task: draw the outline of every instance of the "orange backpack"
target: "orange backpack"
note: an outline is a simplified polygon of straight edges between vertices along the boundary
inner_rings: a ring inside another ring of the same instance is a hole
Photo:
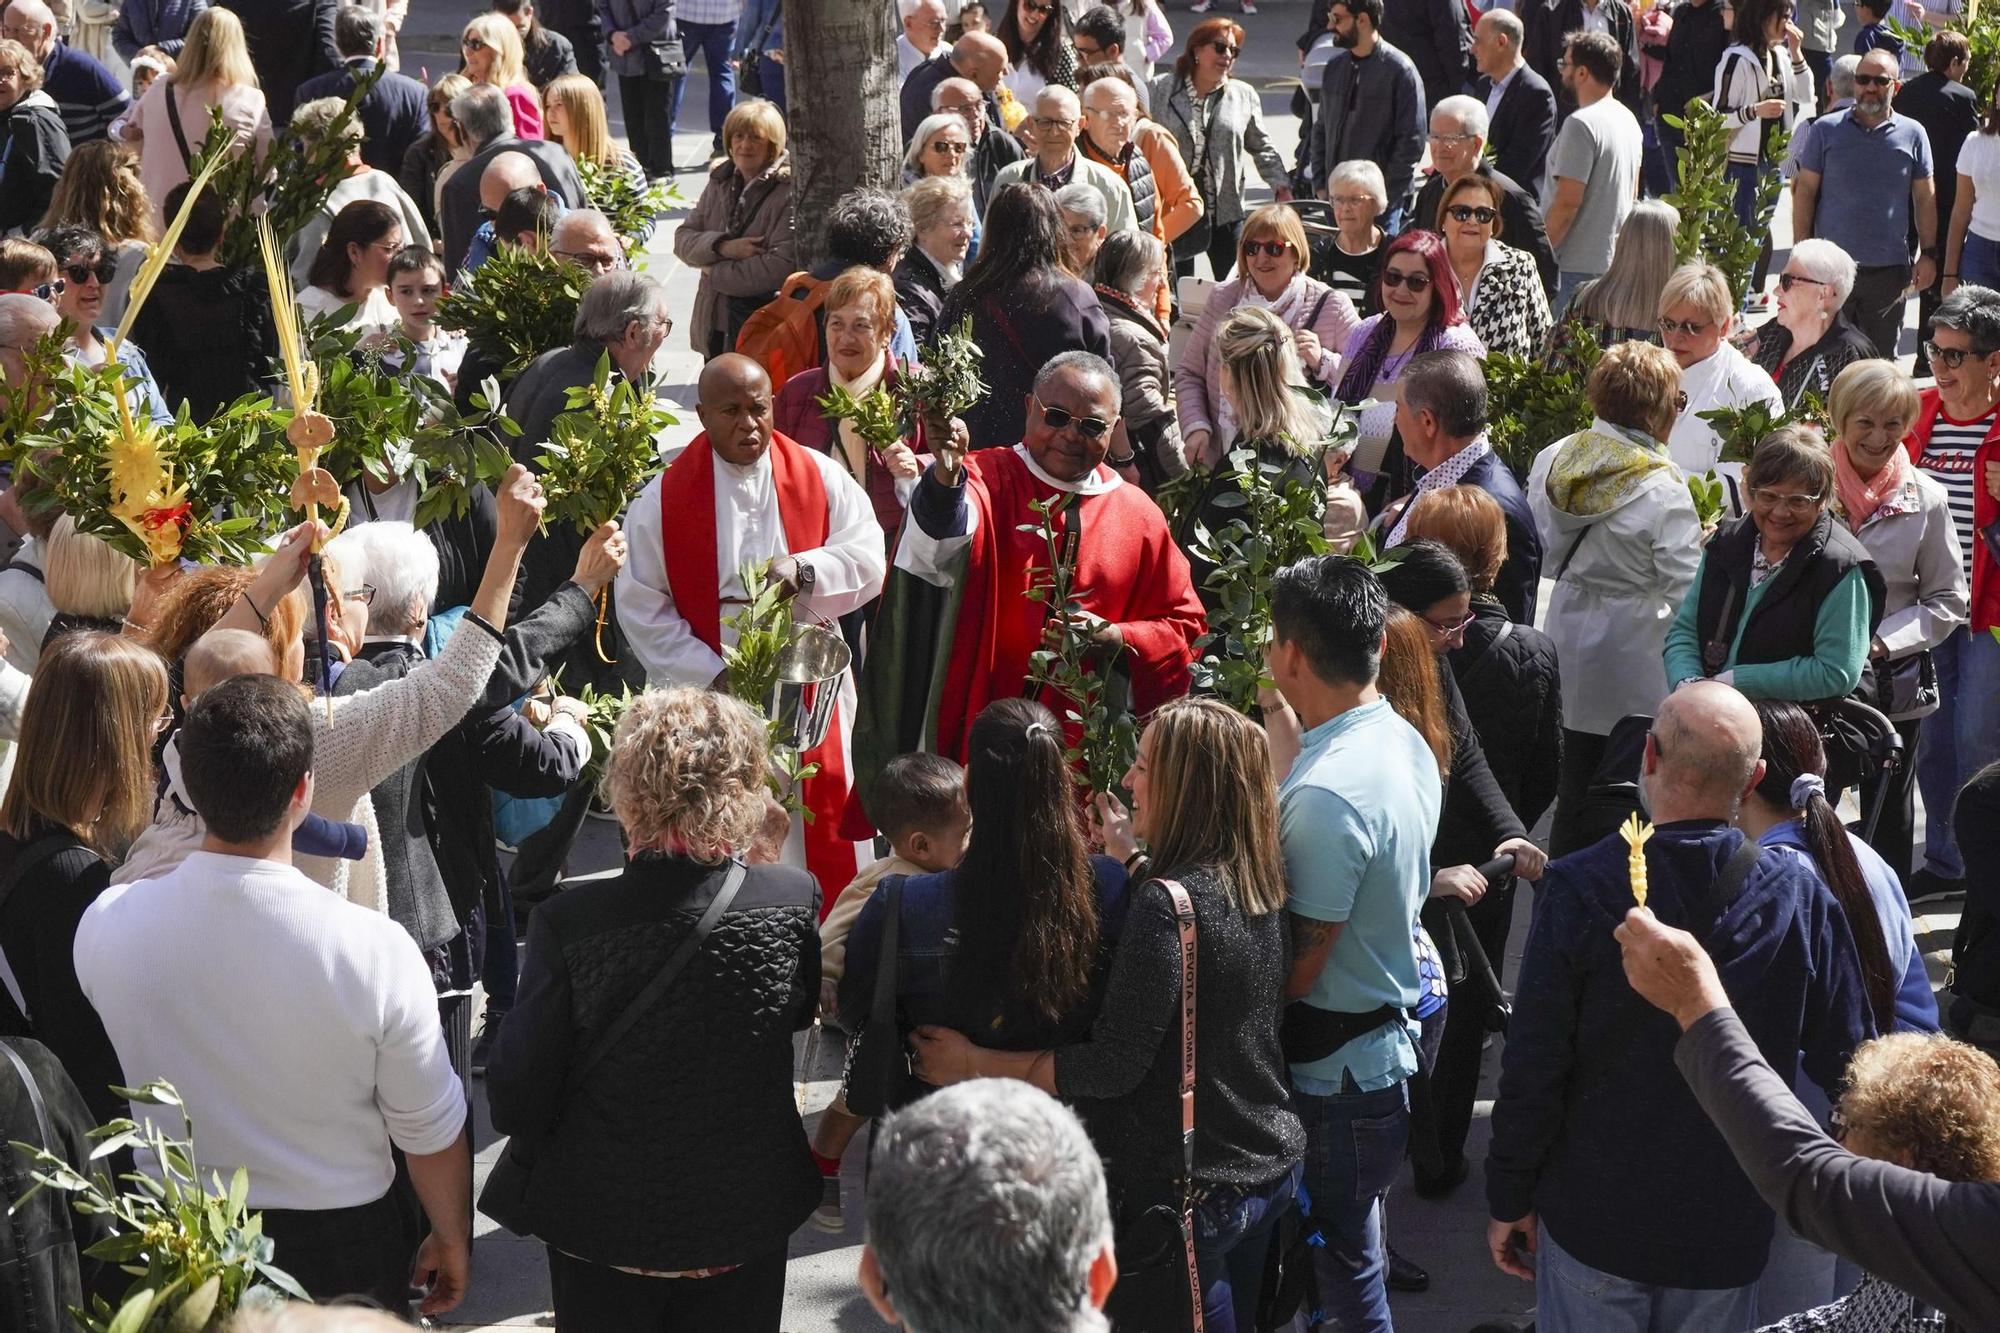
[[[752,313],[741,328],[734,350],[759,362],[765,368],[774,387],[782,387],[792,375],[820,365],[821,337],[818,316],[831,280],[820,280],[803,271],[789,275],[772,300]]]

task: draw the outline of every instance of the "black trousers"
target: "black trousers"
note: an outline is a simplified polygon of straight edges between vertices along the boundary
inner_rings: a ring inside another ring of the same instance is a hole
[[[674,173],[672,131],[670,109],[674,89],[672,81],[655,81],[639,76],[619,75],[618,80],[621,105],[632,151],[649,177],[667,176]]]
[[[598,19],[593,12],[588,22],[551,28],[571,41],[573,47],[578,71],[590,78],[602,88],[604,84],[603,37]]]
[[[778,1333],[783,1306],[787,1250],[781,1245],[776,1251],[753,1260],[728,1273],[706,1278],[661,1278],[636,1275],[573,1257],[550,1246],[548,1256],[555,1318],[562,1333],[764,1333]]]
[[[342,1298],[364,1298],[399,1316],[407,1311],[411,1270],[418,1239],[416,1223],[398,1190],[394,1189],[371,1203],[345,1208],[317,1210],[263,1210],[263,1233],[275,1242],[274,1264],[294,1278],[318,1304]]]
[[[1563,856],[1593,841],[1579,823],[1592,778],[1607,749],[1607,737],[1563,728],[1563,747],[1555,809],[1552,822],[1549,852],[1551,858]]]
[[[1462,1161],[1481,1076],[1483,1045],[1487,1032],[1484,1022],[1484,1003],[1477,1003],[1470,983],[1463,991],[1454,990],[1454,1002],[1447,1006],[1444,1027],[1430,1079],[1438,1160],[1434,1170],[1441,1175],[1453,1173]],[[1504,972],[1506,947],[1511,928],[1516,882],[1511,876],[1467,909],[1467,917],[1497,977]],[[1441,939],[1440,928],[1449,934],[1449,926],[1440,907],[1430,928],[1434,939]]]
[[[1210,242],[1205,252],[1209,258],[1214,274],[1215,281],[1220,282],[1228,278],[1235,262],[1241,225],[1239,221],[1233,224],[1213,226]],[[1196,257],[1184,258],[1175,257],[1174,270],[1176,279],[1195,274]]]
[[[1905,293],[1911,278],[1911,264],[1862,267],[1858,268],[1852,291],[1842,312],[1875,346],[1880,357],[1896,360],[1907,304]]]
[[[1914,847],[1914,795],[1916,787],[1916,757],[1921,718],[1896,722],[1895,726],[1904,743],[1899,767],[1888,779],[1882,814],[1869,844],[1895,871],[1900,880],[1907,881],[1913,871]],[[1885,781],[1877,776],[1862,783],[1859,798],[1862,817],[1864,821]]]

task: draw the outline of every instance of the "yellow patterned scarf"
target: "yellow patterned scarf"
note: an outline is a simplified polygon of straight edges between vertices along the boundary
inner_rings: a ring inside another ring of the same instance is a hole
[[[1590,426],[1559,446],[1546,482],[1547,497],[1560,511],[1583,518],[1608,512],[1627,503],[1656,470],[1673,467],[1664,446],[1642,432],[1595,419]]]

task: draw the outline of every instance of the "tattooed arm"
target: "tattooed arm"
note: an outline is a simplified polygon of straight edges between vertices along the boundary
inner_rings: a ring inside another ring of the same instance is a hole
[[[1310,992],[1346,923],[1329,922],[1288,912],[1292,938],[1292,957],[1285,990],[1286,1001],[1301,999]]]

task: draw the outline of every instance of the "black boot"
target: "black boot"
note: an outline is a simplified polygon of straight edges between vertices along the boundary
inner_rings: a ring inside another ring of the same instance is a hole
[[[1388,1247],[1386,1267],[1388,1287],[1393,1290],[1409,1293],[1419,1293],[1427,1291],[1430,1285],[1430,1276],[1424,1268],[1402,1256],[1392,1247]]]

